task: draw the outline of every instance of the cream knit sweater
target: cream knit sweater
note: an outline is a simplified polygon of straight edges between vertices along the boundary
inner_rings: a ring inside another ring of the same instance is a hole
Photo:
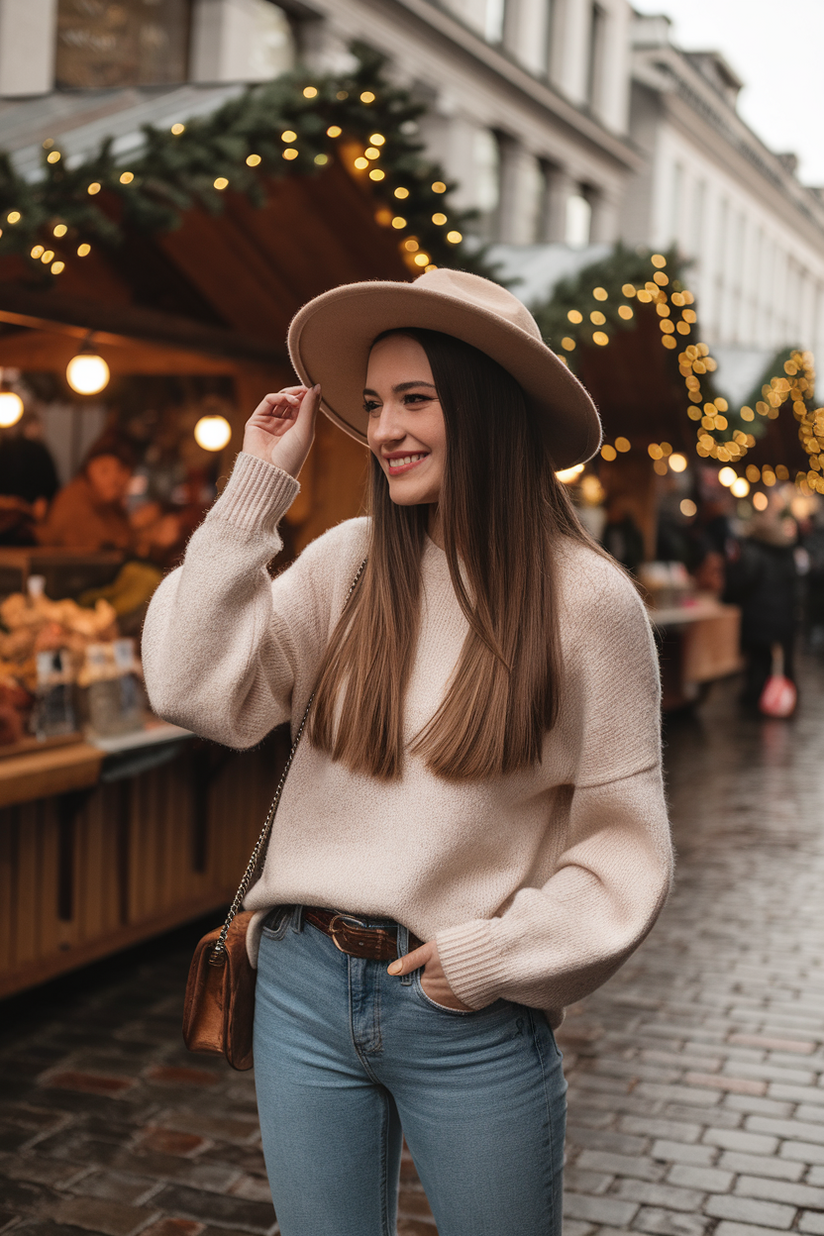
[[[545,1010],[553,1026],[560,1022],[565,1006],[592,991],[617,969],[649,931],[669,890],[671,851],[660,764],[659,691],[655,651],[647,615],[632,585],[612,563],[585,547],[571,542],[562,555],[559,579],[565,677],[560,720],[545,738],[541,763],[528,771],[484,782],[452,783],[432,775],[417,756],[408,754],[402,780],[387,784],[334,762],[303,737],[275,821],[264,871],[245,902],[257,912],[248,944],[254,962],[261,918],[275,904],[308,904],[396,918],[424,941],[435,937],[447,980],[460,1000],[476,1010],[501,997]],[[299,490],[293,477],[242,452],[225,490],[192,538],[182,567],[164,579],[151,602],[143,637],[145,678],[153,707],[161,716],[231,748],[249,748],[286,719],[298,724],[314,684],[318,664],[368,544],[369,520],[351,519],[321,536],[272,582],[265,568],[281,547],[276,525]],[[437,708],[467,632],[442,551],[428,540],[422,560],[422,611],[418,649],[405,703],[405,732],[411,740]]]

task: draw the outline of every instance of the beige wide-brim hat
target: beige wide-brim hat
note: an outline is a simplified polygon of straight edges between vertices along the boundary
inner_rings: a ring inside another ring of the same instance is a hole
[[[448,334],[476,347],[506,369],[524,390],[529,408],[543,428],[554,465],[559,470],[587,461],[598,450],[602,436],[597,410],[588,392],[543,340],[534,318],[516,296],[491,280],[469,273],[439,268],[421,275],[414,282],[374,281],[343,285],[314,298],[297,313],[289,328],[288,343],[291,360],[304,385],[322,384],[322,410],[348,434],[366,443],[367,418],[362,395],[370,349],[375,338],[384,331],[401,328],[424,328]]]

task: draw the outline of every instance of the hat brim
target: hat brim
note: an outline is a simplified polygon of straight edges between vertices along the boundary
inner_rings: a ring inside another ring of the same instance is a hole
[[[304,385],[322,384],[322,411],[352,437],[366,443],[367,418],[362,395],[370,349],[375,338],[384,331],[414,327],[439,331],[477,347],[511,374],[523,389],[529,407],[541,424],[554,465],[559,471],[587,461],[599,450],[602,426],[590,395],[559,357],[539,339],[517,326],[458,297],[410,283],[375,281],[340,286],[313,299],[298,312],[290,325],[288,343],[291,360]]]

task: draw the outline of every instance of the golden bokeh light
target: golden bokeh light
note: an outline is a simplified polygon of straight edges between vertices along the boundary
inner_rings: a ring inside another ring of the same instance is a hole
[[[202,449],[212,452],[220,451],[229,443],[232,433],[231,427],[227,419],[219,415],[208,415],[200,418],[194,428],[194,436],[197,443]]]

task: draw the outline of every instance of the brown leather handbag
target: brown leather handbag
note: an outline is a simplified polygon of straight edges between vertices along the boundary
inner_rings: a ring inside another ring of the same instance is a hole
[[[223,1056],[232,1067],[241,1071],[251,1069],[253,1062],[253,1034],[255,987],[255,972],[250,963],[246,947],[246,935],[252,911],[239,912],[251,882],[262,861],[284,785],[307,721],[314,696],[314,691],[309,699],[264,824],[224,923],[203,936],[196,947],[189,971],[184,1004],[183,1037],[189,1051]],[[365,559],[355,577],[344,604],[344,609],[356,587],[366,565]]]

